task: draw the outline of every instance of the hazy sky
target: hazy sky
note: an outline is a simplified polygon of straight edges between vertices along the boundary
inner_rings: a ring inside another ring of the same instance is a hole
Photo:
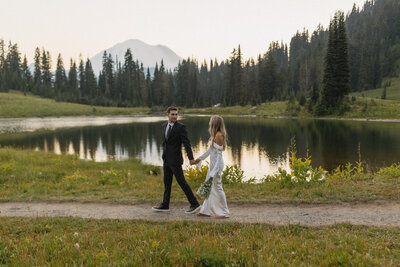
[[[112,1],[100,0],[0,0],[0,38],[18,44],[22,54],[26,54],[29,62],[32,62],[35,47],[43,47],[51,53],[53,60],[61,53],[66,64],[71,57],[77,59],[81,52],[84,58],[93,56],[99,52],[127,39],[139,39],[151,45],[164,44],[184,58],[193,56],[201,61],[216,57],[220,60],[226,59],[232,50],[240,44],[245,58],[254,57],[267,51],[270,42],[276,40],[288,43],[297,30],[308,29],[311,33],[320,22],[325,28],[336,10],[350,11],[354,3],[361,6],[365,0],[205,0],[116,0]]]

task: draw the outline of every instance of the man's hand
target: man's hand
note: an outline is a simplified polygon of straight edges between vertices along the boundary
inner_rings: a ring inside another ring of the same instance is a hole
[[[190,159],[190,165],[192,165],[196,164],[196,162],[193,158],[191,161]]]

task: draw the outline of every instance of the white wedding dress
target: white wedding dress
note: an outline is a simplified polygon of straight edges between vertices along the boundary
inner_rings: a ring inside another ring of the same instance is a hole
[[[214,142],[209,142],[209,147],[207,151],[202,155],[198,158],[202,161],[210,155],[210,163],[206,178],[206,182],[210,177],[213,177],[213,181],[209,197],[204,201],[202,205],[199,213],[203,215],[211,216],[224,217],[229,217],[229,210],[227,204],[226,197],[224,191],[222,187],[222,181],[221,174],[224,167],[224,163],[222,158],[222,154],[223,146],[220,146]],[[200,161],[199,165],[202,163]]]

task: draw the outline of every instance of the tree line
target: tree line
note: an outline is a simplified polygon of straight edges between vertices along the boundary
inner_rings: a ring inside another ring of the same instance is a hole
[[[122,62],[104,51],[102,71],[95,75],[89,59],[70,60],[67,74],[61,53],[58,55],[54,74],[52,70],[50,52],[36,47],[34,58],[34,72],[30,73],[26,56],[22,59],[17,45],[9,42],[7,48],[4,40],[0,40],[0,91],[15,89],[58,100],[95,105],[114,106],[165,106],[173,104],[188,107],[203,107],[219,104],[227,106],[248,104],[255,105],[270,101],[287,100],[291,98],[307,99],[309,106],[320,113],[329,112],[337,108],[344,96],[351,91],[361,91],[382,86],[383,78],[398,75],[399,71],[396,66],[400,58],[400,2],[396,0],[366,1],[361,9],[354,5],[353,9],[345,15],[338,11],[332,19],[328,29],[324,29],[321,25],[311,34],[305,29],[292,37],[289,45],[282,42],[272,42],[266,52],[255,59],[243,60],[240,45],[234,49],[228,59],[220,62],[216,59],[199,63],[195,58],[183,59],[174,70],[166,69],[162,61],[156,65],[153,74],[132,56],[135,51],[127,50]]]

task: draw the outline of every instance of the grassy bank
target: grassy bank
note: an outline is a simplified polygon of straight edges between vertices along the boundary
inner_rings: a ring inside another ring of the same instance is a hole
[[[42,98],[37,96],[31,95],[24,96],[23,93],[16,91],[11,91],[8,93],[0,93],[0,118],[38,117],[48,117],[67,116],[90,115],[96,115],[100,116],[105,115],[125,115],[141,113],[148,113],[151,109],[142,107],[138,108],[129,108],[107,107],[103,107],[61,102],[56,102],[55,100]]]
[[[255,106],[249,106],[215,107],[196,109],[184,109],[184,112],[188,114],[208,114],[231,115],[243,115],[266,116],[282,116],[299,117],[312,118],[316,116],[307,109],[307,106],[300,106],[297,102],[292,110],[287,110],[287,102],[277,102],[265,103]],[[340,115],[336,114],[325,116],[327,118],[347,118],[351,119],[355,118],[370,119],[400,119],[400,113],[397,111],[400,110],[400,101],[394,100],[385,100],[363,97],[356,97],[354,101],[349,101],[349,110]]]
[[[400,77],[396,77],[392,78],[387,78],[381,83],[391,85],[386,87],[386,99],[389,100],[400,100]],[[377,88],[379,89],[374,89],[368,90],[361,92],[356,92],[349,94],[352,96],[360,97],[375,98],[381,99],[384,88]]]
[[[100,201],[133,203],[146,202],[159,203],[163,192],[163,180],[160,168],[144,164],[139,159],[130,159],[126,161],[95,162],[79,160],[73,155],[56,155],[52,153],[4,148],[0,148],[0,201],[29,201],[33,200],[72,201]],[[318,203],[381,200],[400,200],[400,166],[395,165],[376,173],[357,173],[357,171],[342,171],[331,175],[327,175],[325,181],[312,183],[287,186],[278,181],[268,181],[258,184],[251,184],[238,182],[225,184],[224,188],[229,202],[244,203],[254,202],[273,203]],[[171,202],[187,202],[186,197],[174,180]],[[202,180],[190,178],[189,182],[194,190],[198,188]]]
[[[216,266],[232,265],[251,266],[301,265],[314,266],[398,266],[400,262],[400,228],[393,227],[381,228],[342,224],[328,227],[311,228],[294,225],[281,227],[257,224],[216,223],[212,224],[188,222],[160,222],[101,220],[91,220],[72,218],[0,218],[0,265],[25,266],[34,265],[38,266],[49,265],[53,266],[70,265],[92,265],[115,264],[141,266]]]
[[[107,115],[121,115],[140,114],[163,113],[164,108],[158,107],[150,109],[145,107],[131,108],[105,107],[93,106],[70,103],[60,102],[31,95],[24,96],[21,92],[11,91],[8,93],[0,93],[0,118],[39,117],[69,116],[90,115],[102,116]],[[305,106],[301,106],[297,103],[288,111],[286,101],[265,103],[255,106],[242,106],[220,107],[198,108],[182,108],[180,113],[189,114],[209,114],[232,115],[276,116],[314,117]],[[350,101],[349,106],[349,110],[343,114],[326,116],[328,118],[336,117],[347,118],[384,119],[400,119],[400,101],[396,100],[386,100],[376,99],[373,94],[366,94],[372,97],[356,97],[355,101]],[[394,89],[396,92],[400,90]]]

